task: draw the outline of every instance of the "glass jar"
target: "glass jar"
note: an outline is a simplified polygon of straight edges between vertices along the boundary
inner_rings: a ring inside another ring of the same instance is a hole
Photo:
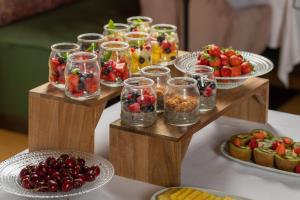
[[[216,80],[214,74],[214,69],[211,67],[206,66],[202,65],[196,65],[198,66],[193,66],[189,68],[186,74],[187,77],[189,77],[193,78],[197,81],[197,85],[200,93],[200,112],[206,112],[214,109],[216,105],[216,97],[217,93],[216,86]]]
[[[126,34],[126,41],[128,42],[130,49],[130,60],[131,58],[130,67],[130,73],[134,75],[139,74],[141,69],[144,67],[152,65],[151,64],[151,47],[149,34],[142,32],[130,32]]]
[[[104,36],[100,34],[96,33],[84,33],[86,34],[82,34],[77,37],[77,42],[80,46],[80,50],[83,51],[94,53],[98,55],[99,57],[100,46],[105,40]]]
[[[117,41],[108,41],[110,42],[105,42],[101,44],[100,58],[101,72],[101,77],[100,75],[101,82],[105,85],[113,87],[118,87],[123,85],[123,81],[127,79],[129,76],[129,66],[130,62],[129,57],[129,49],[128,51],[129,46],[128,43]]]
[[[49,75],[48,77],[50,84],[58,88],[63,89],[64,89],[65,85],[65,78],[64,73],[67,61],[68,55],[74,52],[76,52],[80,50],[79,44],[63,42],[65,43],[58,43],[51,46],[51,52],[50,54],[48,63],[49,67]]]
[[[87,52],[77,52],[70,55],[68,59],[67,66],[65,73],[66,80],[65,91],[66,96],[76,100],[82,101],[98,97],[100,94],[100,79],[99,81],[100,74],[100,70],[96,54]]]
[[[121,95],[121,122],[127,125],[131,126],[135,126],[146,127],[151,126],[155,122],[157,117],[156,110],[156,94],[153,87],[154,81],[150,79],[143,77],[133,77],[125,80],[123,89]]]
[[[150,32],[150,28],[153,21],[153,19],[149,17],[143,16],[133,16],[128,18],[127,17],[127,22],[130,26],[130,31],[146,32],[148,33]]]
[[[161,63],[166,64],[170,64],[177,58],[178,52],[178,48],[179,42],[177,32],[176,33],[177,28],[176,26],[168,24],[156,24],[158,25],[153,25],[151,28],[151,33],[152,59],[152,64],[159,64]]]
[[[109,24],[108,24],[104,26],[104,30],[103,35],[105,35],[107,40],[110,41],[124,41],[125,39],[125,34],[129,32],[130,30],[130,29],[129,25],[121,23],[114,23],[112,28]]]
[[[164,116],[167,123],[172,125],[181,126],[186,126],[194,124],[199,120],[200,114],[199,110],[200,102],[200,96],[199,91],[197,87],[197,82],[195,79],[187,77],[176,77],[168,80],[167,83],[167,92],[164,98],[164,104],[165,102],[164,111]]]
[[[154,87],[157,97],[157,112],[160,113],[164,111],[164,95],[166,94],[167,84],[167,80],[171,78],[170,71],[171,70],[167,67],[161,66],[149,66],[151,67],[146,67],[141,70],[143,76],[151,79],[155,82]]]

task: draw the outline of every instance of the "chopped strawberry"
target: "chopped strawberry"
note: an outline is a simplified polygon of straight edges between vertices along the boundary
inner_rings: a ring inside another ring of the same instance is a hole
[[[79,97],[83,96],[83,90],[79,90],[81,91],[76,91],[71,94],[76,97]]]
[[[204,91],[203,90],[203,95],[206,97],[208,97],[212,95],[213,89],[210,87],[206,87]]]
[[[278,146],[278,144],[281,142],[276,141],[272,143],[271,149],[276,150]]]
[[[137,103],[130,104],[128,107],[129,111],[135,113],[140,112],[140,104],[136,102]]]
[[[276,150],[277,154],[280,155],[284,155],[285,153],[285,145],[282,143],[278,143]]]
[[[109,72],[109,74],[107,76],[107,81],[114,82],[116,81],[116,76],[113,72]]]
[[[242,64],[243,60],[239,57],[235,55],[231,55],[233,56],[230,56],[229,61],[231,66],[238,66]]]
[[[286,137],[284,137],[283,140],[284,143],[287,144],[292,144],[292,140],[290,138]]]
[[[241,66],[235,66],[231,67],[231,73],[232,71],[231,76],[236,77],[237,76],[241,76]]]
[[[222,77],[230,77],[232,72],[230,68],[231,67],[223,66],[220,71]]]
[[[96,78],[94,77],[92,78],[86,78],[85,81],[85,85],[87,92],[91,94],[91,93],[95,93],[98,89],[99,86],[97,85],[99,84]]]
[[[140,104],[150,105],[155,104],[155,96],[151,95],[143,94],[145,95],[140,96],[137,98],[137,102]]]
[[[219,57],[221,55],[221,51],[220,47],[219,47],[216,45],[214,44],[210,44],[212,45],[209,45],[206,47],[208,54],[212,56]]]
[[[59,59],[54,57],[52,57],[51,60],[51,64],[55,66],[61,65],[60,64]]]
[[[164,41],[161,43],[161,48],[164,49],[170,49],[172,45],[171,44],[170,42]]]
[[[236,55],[236,53],[233,49],[229,48],[227,49],[225,49],[224,53],[227,57],[231,57],[232,55]]]
[[[258,142],[254,139],[253,139],[248,143],[250,144],[248,144],[251,149],[257,148],[258,146]]]
[[[59,84],[65,84],[65,80],[64,76],[59,76],[58,81]]]
[[[300,154],[300,147],[296,147],[295,149],[294,147],[294,151],[296,154]]]
[[[218,69],[214,69],[214,76],[219,77],[220,77],[220,70]]]
[[[241,65],[242,74],[248,74],[252,72],[252,68],[253,68],[251,64],[247,61],[245,63],[244,61]]]
[[[235,146],[240,147],[241,145],[241,140],[238,138],[234,138],[232,142]]]
[[[226,55],[222,54],[220,55],[221,61],[221,65],[224,66],[228,66],[229,62],[229,59]]]
[[[67,81],[68,79],[68,88],[70,92],[78,91],[77,90],[79,82],[79,76],[72,74],[69,75]]]
[[[209,60],[209,65],[212,67],[220,67],[221,65],[221,59],[218,57],[211,57]]]
[[[267,135],[266,132],[262,131],[257,131],[253,133],[254,138],[257,139],[265,139]]]
[[[300,165],[299,165],[295,167],[295,173],[300,173]]]

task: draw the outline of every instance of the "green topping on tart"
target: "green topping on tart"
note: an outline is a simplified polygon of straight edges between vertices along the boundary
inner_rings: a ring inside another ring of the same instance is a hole
[[[259,147],[257,150],[258,150],[265,153],[272,154],[273,154],[277,153],[273,150],[272,149]]]

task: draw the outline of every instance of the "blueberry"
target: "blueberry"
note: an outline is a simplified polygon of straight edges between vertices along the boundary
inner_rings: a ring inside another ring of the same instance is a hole
[[[170,48],[166,48],[165,50],[164,48],[164,52],[168,54],[171,53],[171,49]]]
[[[149,112],[153,112],[155,109],[156,108],[152,105],[151,105],[147,107],[147,111]]]
[[[64,58],[60,57],[58,57],[58,60],[60,64],[64,64],[65,62]]]
[[[94,76],[94,74],[92,73],[88,73],[87,75],[86,73],[86,78],[93,78]]]
[[[78,86],[78,90],[83,90],[85,86],[84,81],[85,79],[82,77],[81,76]]]
[[[144,59],[141,55],[139,58],[139,63],[142,64],[145,62],[145,57]]]
[[[157,40],[160,44],[164,39],[165,41],[165,37],[163,36],[158,36],[157,39]]]
[[[216,87],[216,84],[215,83],[211,83],[210,87],[213,89],[217,88]]]

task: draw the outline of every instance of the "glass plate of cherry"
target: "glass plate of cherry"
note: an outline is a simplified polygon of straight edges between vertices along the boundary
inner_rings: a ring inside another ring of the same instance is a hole
[[[1,189],[9,193],[28,198],[68,198],[84,194],[101,187],[108,183],[112,178],[114,174],[114,169],[111,163],[107,160],[97,155],[75,151],[48,151],[38,151],[27,153],[17,155],[1,163],[0,164],[0,189]]]

